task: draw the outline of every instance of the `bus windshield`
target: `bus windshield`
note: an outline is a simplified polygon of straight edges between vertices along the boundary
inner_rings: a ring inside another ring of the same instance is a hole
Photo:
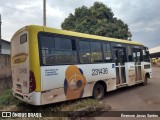
[[[143,53],[143,57],[145,62],[150,62],[150,58],[149,49],[146,47],[144,47]]]

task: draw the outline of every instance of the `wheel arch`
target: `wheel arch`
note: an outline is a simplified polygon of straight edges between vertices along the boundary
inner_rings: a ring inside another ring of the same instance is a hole
[[[96,84],[101,84],[104,88],[106,93],[107,91],[107,85],[105,81],[103,80],[99,80],[95,82],[92,88],[92,93],[93,95],[93,90]]]
[[[145,74],[145,78],[150,78],[150,73],[148,72],[146,73]]]

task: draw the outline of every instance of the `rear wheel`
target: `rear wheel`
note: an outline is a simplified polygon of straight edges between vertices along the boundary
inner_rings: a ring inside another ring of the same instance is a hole
[[[93,91],[93,98],[101,100],[104,96],[105,91],[104,87],[100,84],[95,84]]]

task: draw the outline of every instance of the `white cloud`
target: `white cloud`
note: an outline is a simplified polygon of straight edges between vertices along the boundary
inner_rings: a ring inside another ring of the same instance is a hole
[[[47,2],[47,26],[51,27],[60,28],[61,24],[65,18],[70,14],[68,13],[74,13],[75,8],[80,7],[84,5],[88,7],[92,6],[95,1],[99,1],[102,2],[112,9],[113,12],[116,18],[121,19],[121,20],[128,24],[131,31],[133,35],[132,39],[136,41],[139,41],[150,47],[153,47],[159,44],[160,45],[158,41],[160,39],[159,35],[160,31],[160,22],[159,24],[160,18],[159,12],[160,10],[160,1],[158,0],[151,1],[149,0],[142,1],[138,0],[84,0],[78,1],[76,0],[46,0]],[[33,24],[35,24],[42,25],[43,21],[42,22],[43,14],[42,15],[43,7],[43,0],[9,0],[1,0],[0,3],[0,12],[2,15],[2,38],[10,41],[11,36],[20,28],[26,25]]]
[[[63,18],[65,15],[63,12],[64,11],[62,11],[57,7],[58,8],[53,8],[50,6],[48,6],[46,11],[48,16],[52,17],[50,16],[55,17]]]

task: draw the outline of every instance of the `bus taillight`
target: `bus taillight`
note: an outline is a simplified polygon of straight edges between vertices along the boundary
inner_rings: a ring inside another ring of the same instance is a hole
[[[35,92],[36,86],[34,74],[31,70],[30,72],[30,76],[29,83],[29,93],[33,92],[34,90]]]

